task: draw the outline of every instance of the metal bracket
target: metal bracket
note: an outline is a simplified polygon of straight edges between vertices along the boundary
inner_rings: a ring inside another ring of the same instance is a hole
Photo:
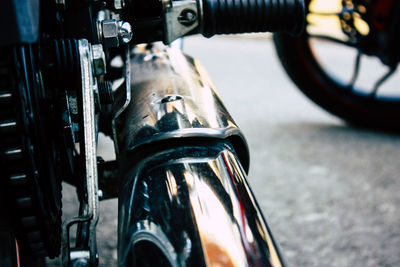
[[[91,46],[87,39],[80,39],[78,42],[81,69],[82,89],[82,111],[83,125],[81,125],[84,138],[81,142],[81,154],[85,161],[85,169],[87,197],[87,205],[83,208],[84,212],[77,217],[65,220],[62,227],[62,263],[64,267],[70,266],[71,259],[78,260],[79,255],[82,255],[82,261],[87,261],[87,254],[89,253],[89,259],[88,266],[97,266],[96,226],[99,218],[98,182],[97,163],[96,140],[96,126],[94,98],[94,91],[97,90],[97,82],[94,76],[93,57]],[[88,251],[76,254],[70,251],[69,230],[74,223],[88,222],[89,226]]]
[[[165,26],[165,30],[164,43],[169,44],[173,41],[185,35],[199,26],[199,14],[196,0],[184,0],[182,1],[164,1],[164,6]]]
[[[119,151],[118,140],[117,136],[116,127],[116,121],[118,118],[128,106],[131,100],[131,65],[130,60],[131,62],[130,53],[130,47],[128,43],[125,48],[124,66],[125,86],[126,95],[125,100],[121,107],[115,112],[111,122],[112,126],[112,131],[114,146],[115,153],[118,157]]]

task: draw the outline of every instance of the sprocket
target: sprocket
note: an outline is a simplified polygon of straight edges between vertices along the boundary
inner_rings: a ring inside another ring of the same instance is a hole
[[[14,231],[22,255],[39,257],[48,256],[52,258],[59,254],[61,241],[61,181],[60,170],[57,163],[59,156],[55,131],[54,118],[55,112],[51,97],[45,90],[37,61],[38,49],[30,45],[4,49],[0,50],[0,138],[1,162],[5,169],[5,177],[7,186],[8,198],[13,200],[12,204]]]

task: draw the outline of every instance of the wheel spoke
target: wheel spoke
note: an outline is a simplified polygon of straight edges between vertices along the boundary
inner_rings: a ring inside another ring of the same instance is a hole
[[[354,86],[359,74],[360,66],[361,56],[362,54],[360,50],[358,50],[358,51],[355,62],[354,66],[353,75],[348,86],[349,91],[354,89]]]
[[[357,44],[346,41],[341,40],[336,38],[324,35],[313,34],[308,36],[314,38],[319,39],[326,40],[337,43],[351,47],[356,48],[357,46]]]
[[[371,94],[370,92],[370,97],[375,99],[380,86],[386,81],[387,81],[388,78],[393,75],[396,70],[396,67],[392,67],[383,77],[376,82],[373,88]]]

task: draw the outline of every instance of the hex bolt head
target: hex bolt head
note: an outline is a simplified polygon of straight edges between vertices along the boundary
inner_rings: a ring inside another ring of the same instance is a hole
[[[101,44],[93,44],[92,47],[93,63],[96,76],[102,75],[106,74],[106,61],[105,54],[103,50],[103,48]]]
[[[103,20],[102,23],[102,33],[103,37],[104,45],[108,47],[118,47],[119,45],[119,26],[117,21],[113,19],[109,19],[111,20]]]
[[[103,39],[105,46],[110,47],[117,47],[121,44],[126,44],[131,40],[133,35],[132,33],[132,29],[131,25],[127,22],[121,21],[117,21],[113,19],[109,20],[106,20],[102,21],[102,31]]]

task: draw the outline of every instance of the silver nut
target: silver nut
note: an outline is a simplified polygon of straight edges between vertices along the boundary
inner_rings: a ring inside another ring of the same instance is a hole
[[[102,23],[102,31],[103,39],[105,46],[110,47],[118,47],[119,45],[119,26],[117,21],[113,19],[109,20],[103,20]]]
[[[106,74],[106,61],[105,54],[103,50],[103,48],[101,44],[92,45],[92,47],[93,62],[95,73],[97,76]]]
[[[120,21],[118,22],[119,26],[119,37],[120,41],[124,44],[126,44],[131,40],[133,35],[132,31],[132,27],[131,26],[128,22]]]

